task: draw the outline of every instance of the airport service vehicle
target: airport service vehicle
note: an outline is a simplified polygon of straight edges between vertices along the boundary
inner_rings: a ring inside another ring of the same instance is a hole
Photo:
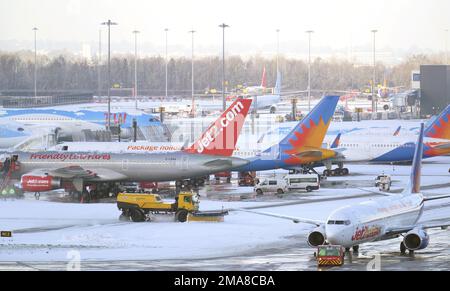
[[[135,193],[140,191],[140,183],[134,182],[122,182],[119,187],[120,191],[126,192],[130,193],[131,192]]]
[[[224,172],[219,172],[214,174],[215,179],[218,183],[222,177],[223,178],[226,180],[226,183],[231,183],[231,180],[232,176],[231,172],[227,171],[222,171]]]
[[[238,184],[240,186],[254,186],[258,183],[258,179],[256,177],[256,172],[242,172],[244,173],[239,173],[239,177]]]
[[[13,183],[10,183],[12,173],[16,170],[20,168],[17,162],[14,158],[10,159],[8,158],[2,163],[0,163],[0,198],[23,198],[23,191]]]
[[[21,180],[23,190],[27,192],[40,192],[58,189],[66,189],[70,186],[80,193],[84,192],[86,186],[95,186],[102,184],[112,185],[117,182],[137,182],[146,181],[156,182],[171,181],[201,177],[222,171],[228,171],[234,168],[247,164],[247,160],[231,157],[251,103],[249,99],[242,99],[234,102],[206,131],[191,147],[183,151],[166,153],[138,154],[89,153],[81,152],[39,152],[35,153],[23,152],[8,152],[2,153],[2,161],[12,157],[19,166],[11,176]],[[109,196],[109,191],[105,190],[105,196]],[[96,193],[98,198],[104,196]],[[98,189],[108,187],[94,187]]]
[[[3,198],[23,198],[24,196],[23,190],[19,188],[14,185],[9,185],[0,189],[0,199]]]
[[[151,220],[151,214],[174,214],[175,221],[184,222],[190,220],[201,221],[218,221],[223,220],[223,216],[227,214],[227,212],[221,211],[215,211],[199,212],[199,195],[188,192],[182,192],[177,195],[174,203],[164,202],[158,194],[143,194],[119,193],[117,200],[117,206],[122,212],[120,219],[126,221],[130,219],[134,222],[141,222]]]
[[[430,239],[426,229],[437,228],[445,229],[450,226],[450,222],[420,222],[424,210],[424,206],[430,201],[450,198],[450,195],[432,196],[424,196],[420,191],[421,166],[424,147],[423,141],[424,135],[424,125],[422,124],[416,145],[409,184],[401,194],[394,194],[376,191],[369,191],[386,197],[371,200],[356,204],[350,205],[337,209],[331,213],[326,221],[321,221],[304,218],[240,209],[242,211],[291,220],[295,223],[306,223],[316,226],[309,234],[307,238],[308,244],[314,248],[326,244],[339,245],[345,247],[348,251],[351,247],[355,251],[359,250],[359,245],[365,243],[403,237],[400,246],[400,251],[403,255],[408,249],[410,253],[424,249],[428,246]]]
[[[314,190],[319,190],[320,188],[320,178],[318,174],[294,174],[292,175],[290,174],[285,176],[286,184],[288,189],[291,190],[305,190],[308,192],[310,192]]]
[[[318,246],[317,251],[316,258],[318,266],[321,267],[342,266],[344,264],[345,250],[342,246],[330,245],[320,245],[322,246]]]
[[[389,191],[392,184],[391,176],[390,175],[382,174],[378,176],[377,177],[375,180],[375,187],[378,187],[380,191]]]
[[[286,181],[285,179],[267,178],[266,179],[260,180],[260,182],[259,183],[255,185],[254,190],[258,195],[263,195],[264,193],[271,192],[275,192],[278,194],[282,194],[286,192],[288,190]]]
[[[152,192],[153,193],[158,191],[159,189],[159,184],[156,182],[140,182],[139,185],[139,191],[141,192],[148,193]]]

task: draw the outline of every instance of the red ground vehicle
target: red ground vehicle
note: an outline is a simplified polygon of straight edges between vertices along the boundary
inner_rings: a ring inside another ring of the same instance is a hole
[[[342,246],[330,245],[321,245],[323,246],[319,246],[317,252],[316,256],[317,262],[319,267],[332,266],[342,266],[344,263],[345,250]]]
[[[158,190],[158,183],[156,182],[140,182],[139,185],[140,190],[143,192],[149,193],[153,192],[157,192]]]
[[[219,172],[214,175],[217,182],[218,181],[222,178],[225,178],[227,183],[230,183],[231,181],[231,176],[232,178],[231,172]]]
[[[239,186],[255,186],[255,185],[257,182],[256,176],[256,172],[242,172],[244,173],[239,173],[239,183],[238,181]]]

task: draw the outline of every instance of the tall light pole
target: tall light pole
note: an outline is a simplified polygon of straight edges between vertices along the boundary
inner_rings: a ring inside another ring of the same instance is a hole
[[[111,82],[111,72],[110,68],[111,62],[110,57],[110,27],[113,25],[117,25],[117,23],[113,22],[110,19],[106,22],[101,23],[101,25],[107,25],[108,27],[108,81],[107,85],[108,99],[108,108],[107,125],[106,127],[108,131],[110,130],[111,120],[111,98],[110,94]]]
[[[276,63],[277,73],[278,75],[279,67],[279,48],[280,50],[279,41],[279,37],[280,29],[276,29],[277,37],[277,48]]]
[[[168,33],[169,29],[167,28],[163,31],[165,31],[165,95],[167,101],[168,95]]]
[[[314,32],[313,30],[309,30],[305,32],[308,34],[308,75],[308,111],[311,111],[311,36]]]
[[[192,113],[196,113],[193,111],[195,110],[194,105],[195,105],[194,94],[194,33],[197,31],[193,30],[192,30],[188,32],[191,33],[192,41],[191,60],[191,86],[192,108],[191,106]]]
[[[379,31],[377,30],[373,30],[371,31],[373,34],[373,72],[371,89],[372,97],[372,112],[374,113],[377,111],[376,104],[375,87],[376,69],[376,33]]]
[[[101,95],[101,66],[102,48],[101,43],[102,31],[103,30],[99,29],[99,33],[98,52],[97,66],[98,88],[98,93],[97,93],[100,98]]]
[[[38,28],[36,27],[35,26],[32,30],[34,31],[34,97],[38,96],[37,95],[37,32]]]
[[[137,102],[137,97],[138,93],[137,88],[137,35],[141,32],[137,30],[135,30],[131,33],[133,33],[135,37],[135,48],[134,67],[134,89],[135,105],[135,109],[139,108],[138,107]]]
[[[225,28],[229,27],[229,25],[223,23],[218,27],[222,28],[223,35],[222,50],[222,101],[223,111],[227,110],[226,109],[225,89]]]

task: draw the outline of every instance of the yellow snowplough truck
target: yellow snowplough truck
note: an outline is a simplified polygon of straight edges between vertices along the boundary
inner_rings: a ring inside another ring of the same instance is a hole
[[[182,192],[177,195],[174,203],[164,202],[158,194],[121,193],[118,194],[117,199],[117,208],[123,212],[118,219],[125,221],[130,221],[130,217],[133,222],[151,221],[151,214],[174,214],[175,221],[181,222],[192,221],[200,221],[221,222],[224,220],[224,216],[229,213],[226,211],[199,211],[199,196],[196,194],[188,192]]]

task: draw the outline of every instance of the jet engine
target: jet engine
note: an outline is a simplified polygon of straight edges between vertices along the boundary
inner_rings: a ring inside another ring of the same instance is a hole
[[[30,175],[26,175],[22,176],[21,181],[22,189],[27,192],[37,192],[48,191],[61,188],[61,179],[50,176],[45,176],[47,175],[42,176]]]
[[[424,229],[413,229],[406,234],[403,241],[404,246],[409,250],[413,251],[415,250],[419,250],[423,249],[427,247],[429,243],[429,236]]]
[[[270,107],[270,112],[271,114],[275,114],[277,110],[277,106],[273,105]]]
[[[323,225],[316,228],[308,234],[308,242],[309,246],[314,247],[316,247],[324,244],[326,240],[325,230],[325,226]]]

